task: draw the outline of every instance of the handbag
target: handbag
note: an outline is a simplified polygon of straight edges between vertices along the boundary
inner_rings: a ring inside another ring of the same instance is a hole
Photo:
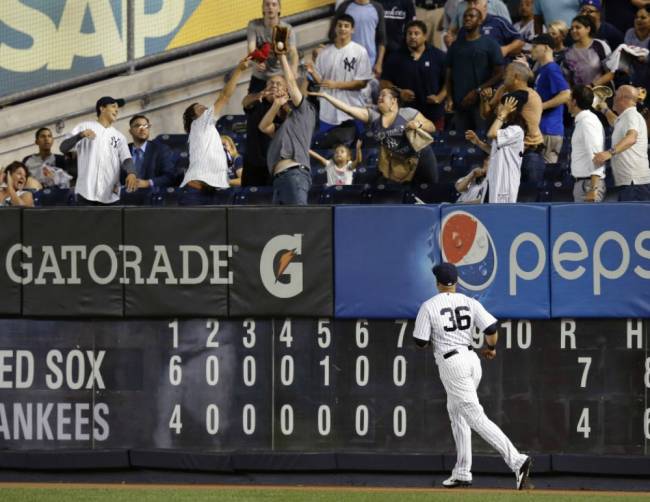
[[[418,129],[406,129],[406,137],[415,152],[419,152],[426,147],[433,143],[433,137],[427,132],[420,128]]]
[[[387,180],[399,183],[409,182],[413,179],[419,160],[418,156],[405,156],[394,153],[381,144],[379,151],[378,164],[378,168],[380,172]]]

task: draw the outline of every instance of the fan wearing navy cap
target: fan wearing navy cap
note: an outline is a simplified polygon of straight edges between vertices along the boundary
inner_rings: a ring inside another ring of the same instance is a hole
[[[477,390],[482,374],[481,363],[471,344],[475,326],[485,333],[484,347],[480,353],[488,360],[496,358],[497,321],[478,301],[456,291],[459,274],[454,264],[444,262],[432,268],[439,293],[423,303],[419,310],[413,335],[418,346],[423,347],[433,344],[434,357],[439,370],[440,378],[447,394],[447,408],[457,452],[457,461],[450,477],[441,483],[448,488],[468,486],[472,484],[471,467],[472,463],[471,430],[475,431],[502,456],[509,467],[515,473],[517,490],[526,487],[533,459],[518,451],[500,428],[487,417],[478,399]]]
[[[96,103],[97,120],[82,122],[76,126],[60,145],[61,153],[66,154],[72,150],[76,150],[78,172],[76,186],[77,202],[81,204],[96,205],[104,205],[116,203],[119,199],[120,183],[120,171],[128,172],[125,182],[126,189],[131,192],[137,188],[138,181],[127,140],[123,134],[113,127],[118,115],[119,107],[124,106],[124,100],[106,96],[99,99]]]

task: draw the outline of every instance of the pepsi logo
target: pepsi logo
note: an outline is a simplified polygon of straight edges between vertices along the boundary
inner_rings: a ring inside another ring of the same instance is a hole
[[[462,288],[472,291],[481,291],[487,288],[494,280],[497,270],[497,255],[495,245],[491,236],[487,229],[477,217],[465,211],[454,211],[446,216],[442,221],[442,226],[440,236],[440,245],[443,261],[453,263],[458,269],[458,283]]]

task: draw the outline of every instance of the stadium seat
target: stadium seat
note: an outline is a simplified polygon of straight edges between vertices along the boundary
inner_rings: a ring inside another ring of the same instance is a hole
[[[323,185],[312,185],[308,194],[308,204],[310,205],[319,204],[321,200],[323,188]]]
[[[203,192],[199,194],[199,198],[198,205],[228,205],[232,204],[237,190],[233,188]],[[184,196],[183,189],[179,189],[178,200],[178,206],[191,205],[197,205],[196,201],[197,197],[193,194],[188,202],[188,197]]]
[[[320,204],[361,204],[363,194],[367,187],[366,185],[335,185],[337,186],[324,187],[320,200]]]
[[[227,134],[231,136],[235,133],[244,133],[246,130],[246,115],[234,115],[225,115],[219,118],[217,122],[217,128],[221,134],[222,133]]]
[[[173,206],[177,206],[178,204],[179,190],[172,187],[168,187],[168,188],[160,190],[153,195],[152,202],[154,206],[168,207]]]
[[[467,141],[463,133],[459,133],[452,129],[453,130],[443,131],[440,134],[440,142],[446,143],[449,147],[453,148],[455,147],[466,146],[468,142]]]
[[[375,204],[402,204],[404,201],[404,196],[407,188],[403,185],[389,184],[379,184],[373,188],[372,187],[364,192],[364,198],[366,203]]]
[[[146,188],[138,189],[132,192],[128,192],[123,185],[120,192],[120,205],[137,206],[148,206],[153,204],[154,189],[150,188]]]
[[[362,167],[357,168],[354,172],[353,177],[353,184],[358,185],[363,185],[367,184],[374,183],[378,176],[378,172],[376,168]]]
[[[311,172],[312,178],[312,184],[321,186],[327,184],[327,174],[326,170],[323,166],[318,167],[312,164]]]
[[[259,187],[242,187],[235,196],[233,203],[235,205],[268,205],[272,204],[273,192],[273,187],[269,186],[263,186]]]
[[[74,191],[70,189],[63,189],[56,187],[49,188],[42,189],[44,190],[33,192],[34,206],[66,206],[74,203]]]
[[[566,176],[563,180],[554,181],[551,185],[551,194],[552,202],[573,202],[573,187],[574,183],[572,178],[570,176]]]
[[[406,198],[408,200],[412,198],[415,202],[421,201],[428,204],[448,202],[447,203],[455,202],[457,195],[454,184],[448,183],[431,184],[423,183],[421,184],[416,184],[412,186]]]
[[[517,196],[517,202],[524,203],[531,203],[538,202],[539,183],[535,182],[521,182],[519,188]]]
[[[438,161],[439,183],[455,183],[459,177],[462,177],[462,174],[460,175],[454,171],[450,163],[448,162],[442,163]]]
[[[156,137],[154,141],[157,141],[167,146],[173,150],[183,150],[187,148],[188,135],[184,134],[161,134]]]

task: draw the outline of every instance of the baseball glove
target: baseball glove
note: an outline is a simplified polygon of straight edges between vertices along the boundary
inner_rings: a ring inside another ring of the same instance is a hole
[[[281,26],[274,26],[273,29],[272,39],[273,41],[273,49],[276,54],[285,54],[288,52],[289,40],[289,28]]]

